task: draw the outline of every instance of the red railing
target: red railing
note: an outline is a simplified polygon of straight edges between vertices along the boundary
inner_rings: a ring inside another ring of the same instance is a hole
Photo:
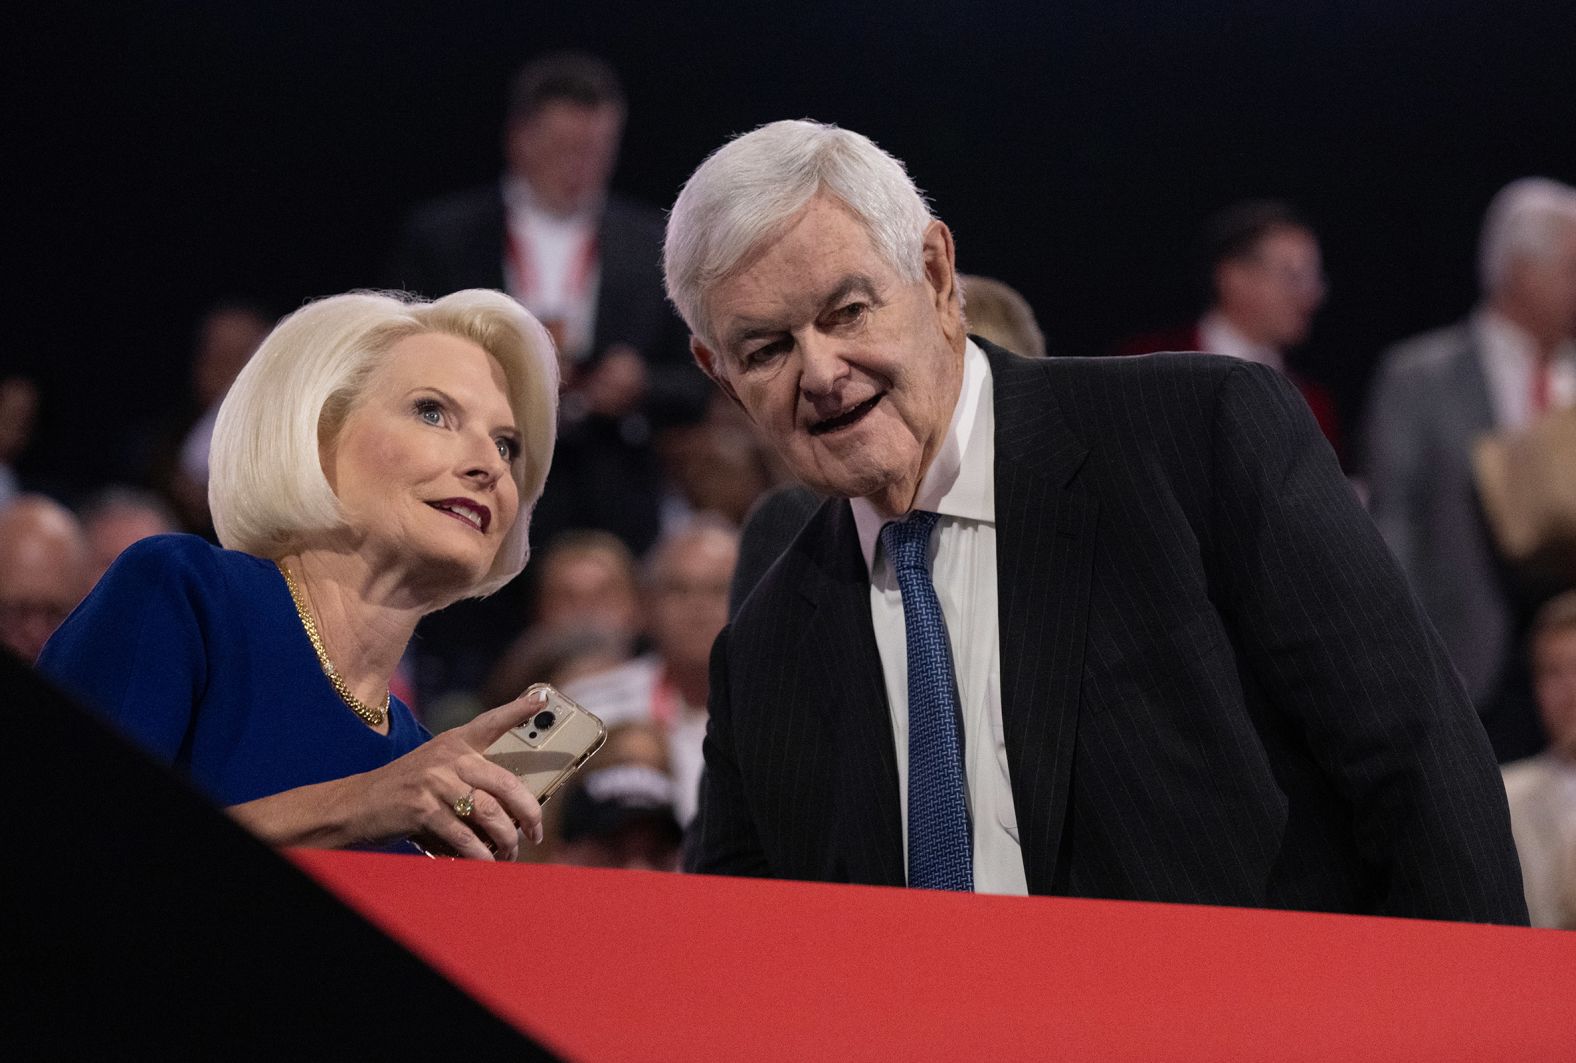
[[[1340,1060],[1576,1060],[1576,933],[1405,920],[1086,900],[945,895],[892,889],[725,879],[531,865],[487,865],[375,855],[295,851],[297,864],[498,1014],[567,1057],[586,1060],[765,1059]]]

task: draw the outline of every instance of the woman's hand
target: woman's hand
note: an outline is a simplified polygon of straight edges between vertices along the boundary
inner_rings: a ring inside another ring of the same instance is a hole
[[[355,778],[363,782],[359,798],[368,842],[382,843],[413,835],[437,843],[463,858],[515,860],[522,831],[540,843],[542,834],[540,805],[513,773],[485,759],[484,752],[509,729],[525,722],[540,708],[539,699],[522,697],[478,716],[469,723],[443,733],[390,764]],[[467,817],[459,816],[457,807],[467,796],[473,809]]]
[[[445,847],[460,857],[487,860],[515,860],[522,831],[538,843],[542,839],[541,807],[513,773],[485,759],[483,752],[508,730],[528,720],[541,706],[539,698],[523,696],[478,716],[468,724],[443,733],[379,769],[325,783],[306,786],[229,808],[232,817],[271,844],[328,847],[387,844],[413,835]],[[458,815],[461,799],[468,797],[473,810],[466,817]]]

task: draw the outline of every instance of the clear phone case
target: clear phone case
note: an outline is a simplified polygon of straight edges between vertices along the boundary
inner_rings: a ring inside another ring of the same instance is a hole
[[[606,737],[606,730],[601,720],[566,697],[549,684],[535,684],[526,691],[526,696],[539,695],[543,704],[527,722],[510,730],[485,751],[487,758],[514,773],[541,804],[545,802],[601,747]]]

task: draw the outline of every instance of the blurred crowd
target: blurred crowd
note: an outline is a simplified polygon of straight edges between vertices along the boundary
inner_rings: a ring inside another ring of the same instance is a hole
[[[665,300],[659,271],[663,213],[609,190],[627,110],[617,74],[594,56],[560,53],[528,63],[512,84],[503,134],[505,169],[497,181],[416,208],[391,252],[384,285],[432,297],[468,287],[498,288],[518,298],[554,335],[564,378],[556,461],[531,524],[533,558],[524,575],[490,599],[460,603],[424,621],[401,666],[399,693],[434,731],[459,725],[537,681],[552,682],[611,726],[610,741],[572,790],[550,806],[545,858],[602,866],[676,868],[683,827],[693,815],[706,721],[708,650],[736,603],[784,544],[752,542],[746,520],[764,497],[807,514],[819,501],[793,486],[748,419],[692,366],[686,334]],[[1302,364],[1302,347],[1329,292],[1316,228],[1287,203],[1265,200],[1226,205],[1200,231],[1197,316],[1164,329],[1139,332],[1110,352],[1055,352],[1129,357],[1162,350],[1203,350],[1275,366],[1296,383],[1439,633],[1504,764],[1535,923],[1576,926],[1576,428],[1565,427],[1576,417],[1576,188],[1530,177],[1507,185],[1487,207],[1479,246],[1480,299],[1455,322],[1377,353],[1361,424],[1343,426],[1327,387]],[[215,536],[207,510],[208,446],[219,401],[275,321],[274,311],[245,300],[223,300],[195,321],[186,400],[124,430],[125,483],[108,487],[28,483],[25,461],[39,407],[57,400],[23,377],[0,379],[0,642],[29,661],[127,544],[168,531]],[[1029,357],[1048,355],[1032,310],[1015,290],[986,276],[963,279],[970,329]]]

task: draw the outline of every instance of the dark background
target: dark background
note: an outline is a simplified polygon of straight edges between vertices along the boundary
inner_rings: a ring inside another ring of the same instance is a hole
[[[622,71],[631,99],[630,125],[615,187],[664,207],[699,160],[731,134],[777,118],[809,116],[862,130],[905,161],[956,234],[961,268],[1002,277],[1030,297],[1056,354],[1099,353],[1125,334],[1186,319],[1195,312],[1191,249],[1200,219],[1241,196],[1285,196],[1310,214],[1323,238],[1333,293],[1302,361],[1355,417],[1375,354],[1391,340],[1462,315],[1475,295],[1473,252],[1481,210],[1500,184],[1529,173],[1576,181],[1576,4],[1286,0],[1277,2],[857,3],[393,3],[140,0],[131,4],[50,2],[4,15],[8,258],[0,370],[32,372],[45,389],[45,419],[23,473],[88,482],[116,474],[119,430],[184,401],[193,321],[218,296],[253,295],[282,313],[307,298],[382,282],[382,264],[404,213],[421,199],[495,177],[504,85],[520,59],[549,47],[578,46],[602,53]]]

